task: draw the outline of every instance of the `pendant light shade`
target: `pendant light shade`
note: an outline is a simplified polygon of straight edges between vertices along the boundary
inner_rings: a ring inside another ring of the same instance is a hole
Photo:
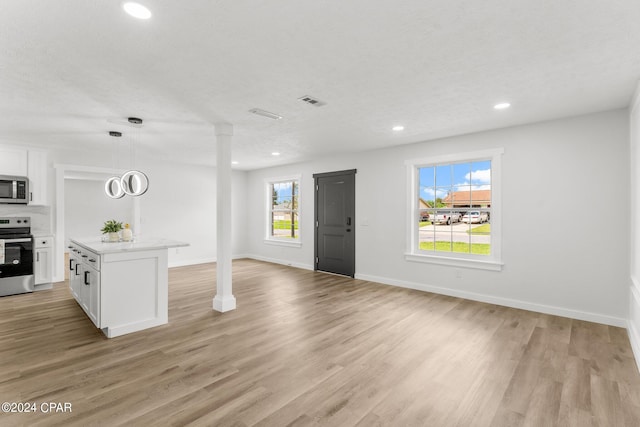
[[[149,181],[147,176],[143,172],[135,170],[129,170],[123,174],[120,180],[120,184],[122,189],[125,194],[132,196],[139,196],[144,194],[148,189]]]
[[[122,198],[125,194],[121,181],[120,177],[115,176],[109,178],[105,183],[105,192],[107,196],[113,199],[118,199]]]

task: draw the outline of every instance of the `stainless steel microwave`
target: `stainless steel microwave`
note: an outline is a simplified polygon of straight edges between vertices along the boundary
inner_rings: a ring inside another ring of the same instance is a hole
[[[17,176],[0,175],[0,203],[5,204],[28,204],[29,200],[29,181],[27,177]]]

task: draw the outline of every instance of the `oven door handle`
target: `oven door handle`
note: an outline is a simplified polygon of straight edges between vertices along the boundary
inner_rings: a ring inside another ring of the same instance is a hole
[[[6,243],[15,243],[30,242],[33,240],[29,238],[23,238],[21,239],[7,239],[3,241]]]

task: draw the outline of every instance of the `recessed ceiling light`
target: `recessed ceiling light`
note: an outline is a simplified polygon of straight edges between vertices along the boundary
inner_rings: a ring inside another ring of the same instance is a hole
[[[504,103],[499,103],[495,105],[494,104],[494,109],[499,110],[501,110],[509,108],[511,105],[511,104],[507,102],[502,102]]]
[[[393,131],[400,131],[404,130],[404,126],[400,125],[397,125],[392,128]]]
[[[132,2],[127,2],[123,4],[123,9],[130,15],[136,18],[141,19],[148,19],[151,17],[151,13],[149,9],[142,5],[138,3]]]
[[[281,154],[278,152],[272,152],[271,155],[274,156],[278,156]]]
[[[232,161],[231,163],[232,165],[236,165],[240,162],[236,161]]]

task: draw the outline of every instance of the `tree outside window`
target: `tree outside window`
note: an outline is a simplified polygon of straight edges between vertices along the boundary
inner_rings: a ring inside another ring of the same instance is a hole
[[[278,239],[291,239],[295,240],[299,239],[299,180],[288,180],[270,183],[270,233],[268,237]]]

